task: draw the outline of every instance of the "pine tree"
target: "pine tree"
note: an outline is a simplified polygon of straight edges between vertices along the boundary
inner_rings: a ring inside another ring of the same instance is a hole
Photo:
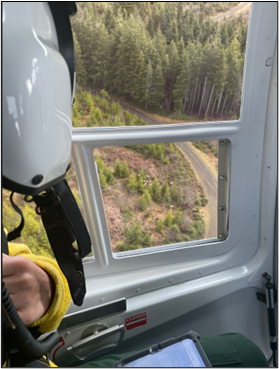
[[[157,232],[162,233],[162,232],[164,228],[162,219],[159,219],[155,228],[155,229]]]
[[[145,88],[146,80],[147,76],[145,63],[144,58],[142,51],[140,51],[139,55],[138,55],[136,63],[134,72],[134,76],[132,88],[132,95],[134,100],[138,102],[142,102],[145,98]]]
[[[143,102],[145,99],[145,108],[146,110],[148,106],[148,102],[150,98],[150,94],[152,85],[152,77],[153,73],[152,66],[150,60],[149,61],[147,66],[146,77],[145,88],[144,92],[144,96],[142,100]]]
[[[100,122],[103,118],[101,111],[99,108],[96,108],[95,111],[95,116],[98,122]]]
[[[179,68],[179,73],[177,78],[177,82],[175,83],[173,91],[174,105],[176,110],[180,112],[183,105],[183,101],[187,100],[186,99],[186,95],[189,87],[189,73],[188,71],[189,67],[189,63],[188,56],[186,51],[184,51],[181,57]]]
[[[146,209],[151,202],[152,201],[151,196],[147,190],[145,190],[143,194],[139,200],[138,205],[139,209],[143,211],[146,210]]]
[[[84,66],[83,58],[82,57],[81,50],[77,37],[74,31],[73,32],[74,49],[75,57],[75,65],[76,79],[77,83],[81,84],[81,85],[85,86],[87,81],[87,74],[86,70]]]
[[[150,233],[150,231],[147,231],[145,234],[144,238],[143,239],[143,244],[149,246],[152,244],[152,239]]]
[[[141,192],[143,192],[145,187],[143,181],[142,177],[139,177],[137,183],[137,192],[143,193]]]
[[[181,211],[179,210],[177,210],[173,218],[173,224],[181,225],[183,221],[183,217],[182,217],[183,215]]]
[[[159,184],[157,176],[153,181],[151,187],[151,192],[153,198],[154,196],[154,195],[157,189],[159,189]]]
[[[171,201],[174,202],[177,200],[177,186],[175,182],[173,185],[174,186],[172,186],[170,191]]]
[[[168,227],[170,227],[172,224],[173,218],[172,213],[172,209],[170,209],[166,216],[164,220],[164,224]]]
[[[163,201],[165,204],[169,204],[170,200],[170,195],[169,186],[167,186],[165,191],[163,195],[162,194],[163,200]]]
[[[169,188],[167,180],[166,179],[163,183],[161,190],[161,194],[163,198],[164,196],[167,191],[169,191]]]
[[[129,177],[128,182],[127,189],[132,192],[137,190],[137,178],[134,172],[132,172]]]
[[[105,165],[103,170],[103,174],[105,175],[107,183],[110,184],[112,184],[114,180],[114,178],[113,173],[109,167]]]
[[[104,189],[106,187],[107,183],[106,178],[102,170],[101,172],[100,170],[99,175],[99,180],[101,188]]]
[[[144,168],[141,168],[139,176],[144,180],[146,180],[146,175],[143,169]]]
[[[149,105],[155,107],[162,107],[161,102],[164,96],[164,79],[162,71],[162,68],[160,64],[158,64],[154,71],[152,84],[150,89],[149,98]]]
[[[120,178],[121,176],[121,162],[117,159],[115,163],[114,174],[115,177]]]
[[[125,161],[121,169],[121,173],[120,174],[121,178],[125,178],[126,177],[130,174],[130,170],[128,165],[126,161]]]

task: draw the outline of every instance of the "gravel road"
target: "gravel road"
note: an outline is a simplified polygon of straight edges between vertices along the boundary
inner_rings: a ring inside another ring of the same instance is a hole
[[[190,142],[184,142],[176,144],[183,152],[191,164],[194,171],[204,190],[206,197],[208,200],[208,204],[206,207],[208,214],[206,224],[206,234],[205,238],[212,238],[217,237],[217,177],[212,171],[208,164],[203,159],[199,154],[199,150],[194,147]],[[162,123],[154,118],[152,118],[147,114],[132,107],[124,102],[119,102],[124,110],[127,110],[133,114],[144,120],[151,125],[161,125]]]
[[[251,2],[242,2],[236,7],[227,12],[211,17],[212,20],[215,21],[224,19],[225,17],[229,17],[233,15],[234,15],[239,12],[240,13],[244,12],[246,9],[246,7],[248,11],[250,4],[251,6]]]

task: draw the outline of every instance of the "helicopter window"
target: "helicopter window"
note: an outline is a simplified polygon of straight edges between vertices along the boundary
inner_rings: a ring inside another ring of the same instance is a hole
[[[98,171],[98,175],[110,238],[111,246],[114,253],[136,250],[143,250],[158,246],[173,244],[188,245],[189,242],[217,237],[217,186],[218,164],[218,139],[208,141],[183,142],[175,143],[160,143],[145,145],[131,145],[119,147],[99,147],[94,150],[94,156]]]
[[[77,74],[76,99],[73,112],[73,126],[79,127],[157,124],[164,124],[207,121],[223,121],[238,120],[240,115],[244,62],[251,3],[227,2],[200,2],[196,3],[174,2],[79,2],[77,15],[71,19],[74,34],[76,69]],[[138,119],[126,118],[126,111],[137,115]],[[121,119],[122,109],[126,119]]]

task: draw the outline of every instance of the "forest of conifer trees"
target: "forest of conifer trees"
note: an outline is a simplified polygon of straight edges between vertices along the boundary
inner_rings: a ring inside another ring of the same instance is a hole
[[[124,99],[139,104],[143,108],[151,107],[168,112],[195,114],[202,118],[213,116],[217,118],[225,114],[236,119],[239,115],[245,49],[247,34],[247,23],[241,15],[237,18],[219,23],[212,20],[209,15],[215,3],[157,2],[79,2],[77,15],[71,19],[74,34],[77,81],[80,85],[91,87],[99,90],[103,89]],[[225,3],[233,7],[239,3]]]

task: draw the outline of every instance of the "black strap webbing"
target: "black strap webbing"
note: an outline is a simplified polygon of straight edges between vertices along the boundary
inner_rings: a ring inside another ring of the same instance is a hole
[[[23,214],[19,207],[13,202],[13,198],[14,192],[12,192],[10,196],[10,201],[13,208],[21,217],[21,222],[18,227],[13,230],[14,231],[9,232],[7,238],[8,242],[9,242],[21,236],[21,232],[24,227],[24,219]]]
[[[91,251],[91,243],[87,229],[73,195],[66,181],[66,179],[56,185],[52,189],[41,195],[34,196],[33,198],[41,213],[42,219],[48,238],[57,261],[68,282],[73,301],[78,306],[82,305],[84,297],[86,292],[83,266],[81,258],[87,256]],[[78,250],[74,248],[72,244],[77,239]]]
[[[7,241],[7,237],[3,227],[3,224],[2,226],[2,253],[6,253],[4,254],[9,255],[9,253]]]

